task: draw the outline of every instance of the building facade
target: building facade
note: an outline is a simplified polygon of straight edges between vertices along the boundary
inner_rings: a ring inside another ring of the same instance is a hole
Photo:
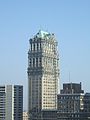
[[[57,120],[57,110],[42,110],[42,116],[41,120]]]
[[[5,94],[5,86],[0,86],[0,120],[5,120],[5,103],[6,99]]]
[[[69,83],[67,84],[63,84],[63,90],[62,88],[60,95],[59,93],[57,97],[58,103],[58,109],[57,116],[58,120],[88,120],[90,117],[90,93],[84,93],[84,92],[81,88],[81,83],[79,84],[73,83]]]
[[[41,110],[48,110],[57,109],[57,99],[58,85],[59,73],[58,60],[59,62],[57,47],[57,42],[54,34],[49,34],[51,33],[45,32],[40,30],[34,37],[30,39],[30,47],[28,53],[28,94],[28,109],[31,114],[33,110],[35,114],[36,112],[34,111],[39,111],[39,114]],[[39,116],[38,112],[37,113]],[[36,114],[35,116],[37,116]]]
[[[23,120],[28,120],[28,112],[24,111],[23,114]]]
[[[8,85],[4,86],[0,86],[0,120],[23,120],[23,86],[15,85]]]

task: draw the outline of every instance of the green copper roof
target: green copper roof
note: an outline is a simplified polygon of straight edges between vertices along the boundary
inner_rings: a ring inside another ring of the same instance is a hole
[[[36,35],[37,37],[41,38],[48,37],[46,36],[50,35],[50,33],[40,30],[39,31]]]

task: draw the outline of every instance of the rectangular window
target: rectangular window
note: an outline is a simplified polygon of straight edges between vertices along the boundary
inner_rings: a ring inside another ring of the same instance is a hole
[[[35,67],[35,58],[33,58],[33,67]]]
[[[36,67],[38,67],[38,58],[36,58]]]

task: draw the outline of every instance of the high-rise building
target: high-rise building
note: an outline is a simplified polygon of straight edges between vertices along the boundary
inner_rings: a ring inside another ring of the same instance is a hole
[[[28,108],[29,112],[32,113],[32,111],[39,110],[37,111],[46,110],[52,110],[57,109],[57,99],[58,87],[59,71],[59,67],[58,62],[59,60],[57,48],[57,42],[54,34],[49,34],[51,33],[45,32],[40,30],[34,37],[30,39],[30,47],[28,53],[28,94],[28,103],[29,101]]]
[[[81,82],[80,84],[76,83],[65,83],[67,84],[63,84],[63,89],[62,89],[60,94],[58,94],[57,99],[58,103],[57,118],[59,120],[89,120],[90,118],[90,93],[84,93],[84,90],[82,90]]]
[[[0,120],[23,120],[23,86],[17,85],[8,85],[4,86],[0,86]]]

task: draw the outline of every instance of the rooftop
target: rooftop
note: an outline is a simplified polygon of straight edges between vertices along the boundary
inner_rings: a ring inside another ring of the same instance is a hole
[[[39,31],[36,35],[38,38],[41,38],[44,39],[42,38],[47,37],[51,34],[45,31],[39,30]]]

